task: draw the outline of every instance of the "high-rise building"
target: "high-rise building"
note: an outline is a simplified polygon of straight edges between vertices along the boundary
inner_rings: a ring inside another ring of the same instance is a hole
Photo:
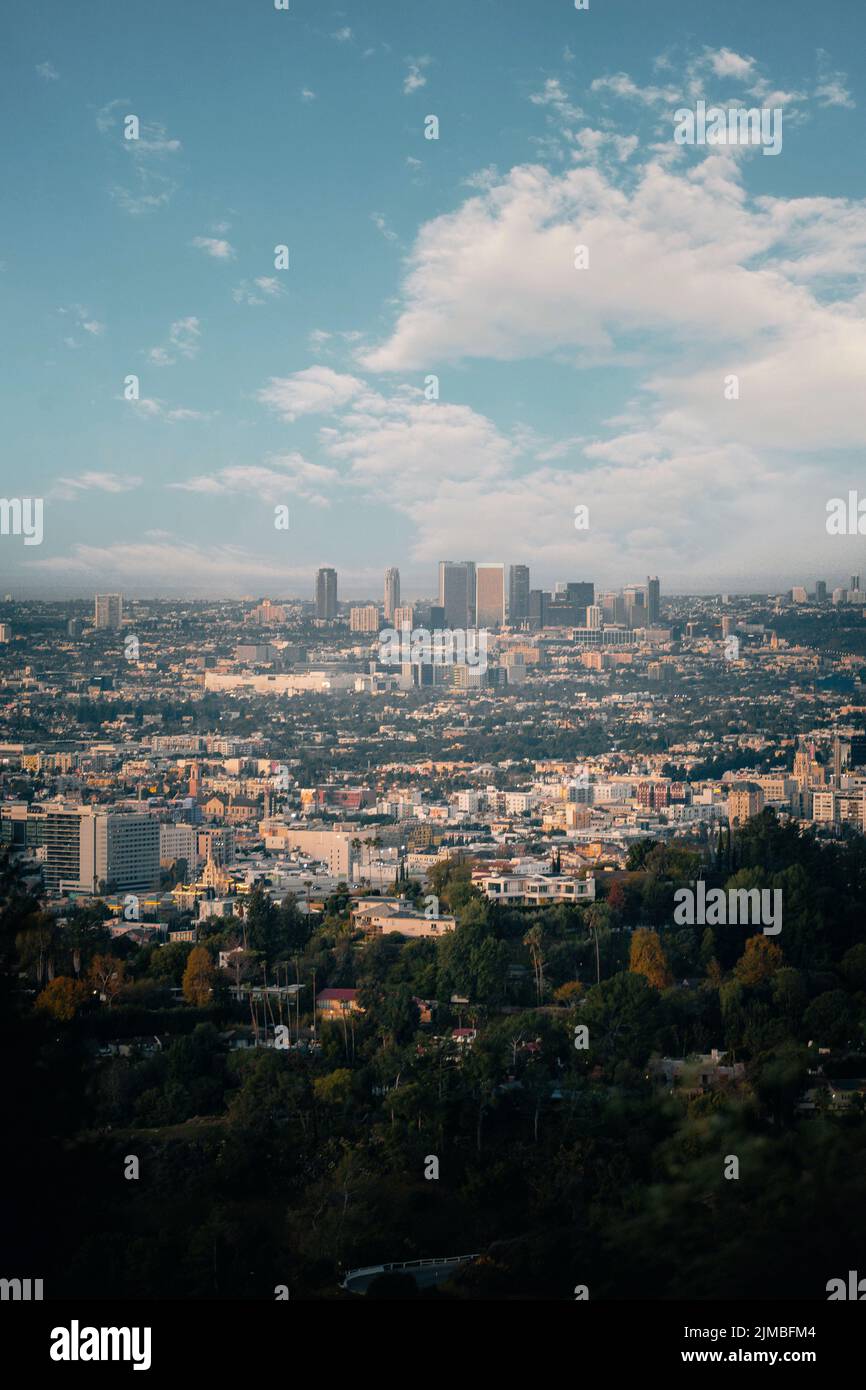
[[[514,626],[527,619],[529,615],[530,574],[528,566],[522,564],[510,565],[509,573],[508,616],[510,624]]]
[[[287,623],[287,616],[286,609],[282,606],[273,604],[269,599],[264,599],[261,604],[252,609],[245,616],[245,622],[254,626],[260,626],[281,625]]]
[[[822,603],[826,602],[827,594],[827,586],[825,581],[818,580],[815,584],[815,601],[818,603]]]
[[[586,612],[586,626],[591,630],[597,630],[601,628],[602,620],[602,609],[600,605],[588,605]]]
[[[337,615],[337,573],[335,569],[326,567],[318,569],[316,580],[316,619],[326,621],[333,621]]]
[[[369,633],[378,632],[380,627],[379,609],[374,603],[350,608],[350,630],[354,632]]]
[[[541,629],[546,625],[547,609],[550,602],[550,595],[547,591],[540,590],[530,590],[529,599],[529,624],[532,629]]]
[[[567,601],[579,610],[584,610],[595,603],[595,594],[594,583],[585,581],[579,582],[568,582],[565,587],[565,596]]]
[[[622,595],[613,591],[598,595],[598,601],[602,609],[602,614],[605,624],[617,625],[625,623],[625,607]]]
[[[94,620],[96,629],[119,629],[122,625],[123,613],[122,594],[96,594],[95,599],[95,605]]]
[[[385,572],[384,581],[384,618],[386,623],[393,621],[394,610],[400,605],[400,578],[399,569],[390,566]]]
[[[850,577],[849,590],[859,591],[860,587],[860,575],[853,575]]]
[[[495,562],[484,562],[476,565],[476,587],[475,624],[480,628],[498,628],[504,626],[505,616],[505,567],[503,563]]]
[[[145,892],[159,884],[160,829],[158,820],[150,813],[119,811],[108,807],[56,805],[36,808],[28,817],[27,833],[28,843],[44,847],[43,873],[46,887],[56,892],[66,890],[96,894],[104,884],[110,892]]]
[[[439,586],[438,605],[444,609],[444,627],[466,629],[472,625],[471,616],[474,606],[474,586],[474,566],[469,562],[457,562],[441,561],[439,565]]]
[[[648,627],[656,626],[660,619],[660,580],[656,577],[648,577],[646,585],[647,591]]]
[[[634,585],[625,587],[623,594],[626,624],[631,628],[642,628],[648,626],[647,589],[642,585]]]
[[[12,629],[11,624],[4,622],[0,622],[0,644],[5,644],[11,641],[12,635]]]
[[[395,608],[393,612],[392,621],[393,628],[398,631],[407,628],[411,631],[414,627],[414,605],[402,605]],[[443,626],[440,622],[439,627]]]

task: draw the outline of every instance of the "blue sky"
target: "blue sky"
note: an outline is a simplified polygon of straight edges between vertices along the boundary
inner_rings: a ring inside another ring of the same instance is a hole
[[[6,211],[0,230],[4,497],[44,497],[43,544],[0,536],[0,586],[24,597],[119,588],[130,594],[310,594],[317,565],[336,565],[344,597],[379,594],[384,567],[399,564],[406,595],[431,593],[439,557],[530,563],[534,585],[587,577],[606,587],[659,573],[667,590],[779,588],[863,570],[861,538],[826,535],[826,501],[862,484],[866,421],[866,206],[863,201],[864,11],[846,1],[767,0],[700,9],[643,0],[593,0],[585,13],[566,0],[327,4],[293,0],[287,13],[262,0],[71,6],[54,1],[7,11],[2,74]],[[698,102],[782,109],[783,150],[676,146],[673,113]],[[575,505],[590,507],[590,530],[574,531]],[[139,141],[124,140],[124,117],[139,117]],[[574,245],[589,246],[589,269],[574,269]],[[290,507],[290,530],[274,529],[277,504]],[[289,246],[289,270],[274,268],[274,246]],[[140,400],[123,399],[128,375],[139,376]],[[724,378],[739,376],[739,399],[724,399]],[[439,140],[423,138],[429,114],[439,117]],[[439,377],[439,400],[423,395],[430,374]]]

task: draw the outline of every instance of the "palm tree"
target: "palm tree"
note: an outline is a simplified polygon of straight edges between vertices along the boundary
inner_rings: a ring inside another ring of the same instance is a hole
[[[537,1003],[541,1003],[544,984],[543,933],[543,926],[539,923],[535,923],[529,930],[523,938],[523,943],[529,949],[534,971],[537,996]]]

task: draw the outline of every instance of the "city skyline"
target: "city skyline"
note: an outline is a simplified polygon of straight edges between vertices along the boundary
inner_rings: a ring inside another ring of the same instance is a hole
[[[862,259],[866,206],[845,155],[862,124],[864,18],[833,3],[773,39],[742,0],[680,32],[680,17],[628,2],[616,13],[510,9],[506,24],[447,0],[433,13],[384,1],[374,17],[333,8],[228,14],[221,25],[202,25],[159,0],[142,16],[96,0],[84,24],[53,0],[21,22],[6,81],[20,119],[9,175],[21,192],[0,241],[8,352],[4,497],[44,499],[42,544],[0,537],[0,586],[27,598],[111,591],[157,596],[301,592],[317,563],[340,569],[347,597],[370,594],[385,560],[400,567],[406,594],[427,592],[429,568],[443,555],[503,553],[514,540],[543,588],[577,568],[607,586],[621,574],[665,573],[668,593],[784,590],[812,575],[859,570],[860,535],[827,534],[827,503],[856,488],[866,428],[861,386],[866,360]],[[699,100],[782,109],[784,141],[775,159],[747,146],[685,146],[674,141],[674,112]],[[248,41],[259,60],[226,101],[211,83]],[[587,244],[590,268],[576,269],[575,244]],[[589,527],[575,530],[575,508],[588,507]],[[429,115],[439,120],[438,139],[424,138]],[[739,377],[739,397],[724,394],[730,373]],[[164,52],[163,20],[176,41]]]

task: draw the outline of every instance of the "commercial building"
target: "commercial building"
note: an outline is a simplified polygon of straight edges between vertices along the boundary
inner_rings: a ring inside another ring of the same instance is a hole
[[[95,599],[94,622],[97,629],[117,630],[122,626],[123,616],[123,603],[121,594],[96,594]]]
[[[519,564],[509,566],[508,618],[511,625],[515,626],[528,619],[529,613],[530,573],[528,565]]]
[[[400,604],[400,578],[399,569],[390,566],[385,572],[384,581],[384,618],[386,622],[393,622],[395,611]]]
[[[155,816],[146,812],[131,812],[96,806],[57,805],[36,808],[27,816],[27,842],[40,850],[46,887],[53,892],[67,891],[94,894],[101,891],[144,892],[158,886],[160,862],[160,826]]]
[[[380,620],[378,607],[372,604],[350,608],[350,630],[354,632],[373,633],[378,632],[380,627]]]
[[[503,563],[493,562],[487,562],[476,565],[476,607],[475,624],[480,628],[501,628],[505,621],[505,567]]]
[[[334,568],[324,567],[317,570],[316,583],[316,619],[324,621],[333,621],[337,615],[337,572]]]

